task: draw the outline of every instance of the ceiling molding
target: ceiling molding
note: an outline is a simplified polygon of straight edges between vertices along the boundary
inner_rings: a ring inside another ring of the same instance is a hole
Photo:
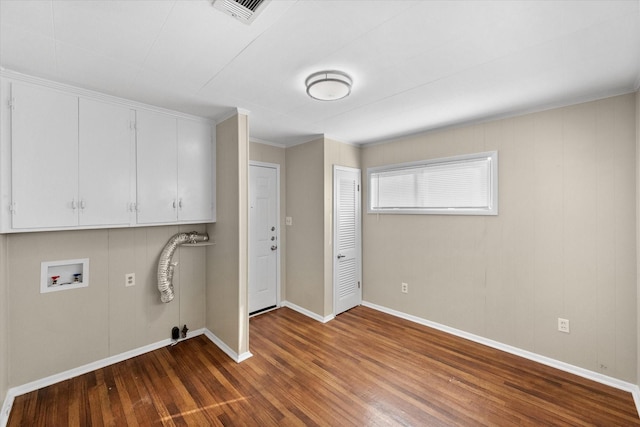
[[[322,138],[324,138],[324,134],[317,134],[304,139],[287,145],[286,147],[289,148],[296,146],[301,145],[318,140]]]
[[[178,111],[165,108],[107,94],[96,91],[75,86],[25,74],[4,68],[0,69],[0,77],[11,82],[17,82],[30,84],[40,86],[73,94],[80,97],[94,100],[98,100],[110,103],[122,105],[138,109],[142,109],[169,114],[178,117],[196,120],[206,121],[212,123],[217,123],[214,119],[189,114]]]
[[[216,116],[215,119],[216,123],[220,123],[232,117],[239,115],[243,115],[250,116],[250,111],[248,110],[237,107],[232,107],[224,114]]]
[[[329,135],[324,135],[325,139],[329,139],[335,142],[337,142],[341,144],[347,145],[359,148],[363,145],[359,143],[349,142],[343,141],[337,138],[333,137]]]
[[[448,130],[463,128],[470,126],[477,125],[534,114],[555,109],[564,108],[595,101],[624,95],[633,94],[637,90],[624,90],[622,89],[612,94],[608,94],[604,96],[585,96],[572,102],[547,104],[543,106],[487,116],[471,119],[466,121],[449,123],[442,126],[427,128],[413,132],[405,133],[400,133],[391,137],[359,144],[360,147],[382,145],[401,141],[420,136]]]
[[[250,137],[248,142],[251,142],[264,145],[271,146],[278,148],[287,148],[287,146],[283,144],[276,143],[256,138]]]

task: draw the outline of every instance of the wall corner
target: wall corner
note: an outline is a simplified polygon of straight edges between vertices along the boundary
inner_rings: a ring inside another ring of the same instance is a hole
[[[216,223],[208,225],[207,230],[215,245],[207,248],[206,297],[206,327],[226,345],[237,354],[247,353],[249,336],[247,296],[248,280],[248,177],[249,152],[248,117],[243,114],[237,114],[216,125],[216,202],[217,212]]]

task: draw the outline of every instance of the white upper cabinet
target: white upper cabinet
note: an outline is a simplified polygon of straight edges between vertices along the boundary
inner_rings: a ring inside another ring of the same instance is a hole
[[[186,223],[215,222],[215,146],[212,122],[178,113],[167,112],[148,106],[56,84],[2,78],[0,84],[8,102],[0,113],[0,219],[0,232],[19,232],[66,229],[78,229]]]
[[[138,110],[137,116],[137,222],[143,224],[165,223],[176,222],[178,202],[177,197],[177,163],[176,158],[177,152],[176,137],[177,131],[176,118],[165,114],[143,110]]]
[[[206,122],[183,119],[178,119],[178,220],[182,222],[208,222],[213,220],[214,194],[212,129],[210,124]]]
[[[14,84],[12,88],[12,228],[17,229],[51,228],[85,226],[119,226],[131,224],[130,211],[135,198],[132,194],[132,177],[133,173],[132,146],[134,133],[131,126],[133,112],[127,107],[93,100],[83,99],[62,92],[33,86]]]
[[[137,221],[141,224],[154,224],[178,222],[208,222],[213,220],[213,161],[211,127],[208,122],[189,120],[161,113],[139,110],[137,116]]]
[[[79,130],[79,224],[83,226],[128,225],[131,221],[130,217],[136,196],[131,192],[135,169],[132,153],[135,141],[135,133],[132,126],[136,112],[125,106],[87,99],[80,99]]]
[[[11,187],[12,195],[10,208],[12,212],[11,225],[13,229],[24,229],[58,227],[67,227],[77,225],[79,204],[78,195],[78,97],[54,90],[29,85],[13,84],[11,90],[12,103],[11,120],[11,147],[12,161]]]

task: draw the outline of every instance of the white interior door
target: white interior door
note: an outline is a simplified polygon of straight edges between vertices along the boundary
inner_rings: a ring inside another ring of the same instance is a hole
[[[279,230],[278,199],[278,171],[276,167],[252,164],[250,168],[250,174],[249,253],[249,314],[275,307],[278,301]]]
[[[361,304],[362,300],[361,277],[361,223],[360,170],[346,167],[334,166],[334,309],[335,315]]]

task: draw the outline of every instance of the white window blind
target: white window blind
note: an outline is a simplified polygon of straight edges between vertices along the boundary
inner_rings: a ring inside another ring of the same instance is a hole
[[[368,169],[369,193],[369,213],[402,213],[492,215],[497,215],[497,151],[482,153],[372,168]]]

